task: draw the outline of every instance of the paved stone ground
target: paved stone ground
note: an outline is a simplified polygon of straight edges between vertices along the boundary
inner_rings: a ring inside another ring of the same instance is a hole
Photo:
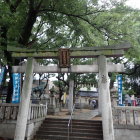
[[[77,119],[90,120],[99,120],[102,118],[100,117],[96,117],[98,114],[98,109],[91,110],[89,109],[75,109],[73,116],[73,119]],[[68,115],[68,110],[66,109],[62,109],[62,111],[55,115],[47,115],[47,117],[58,118],[64,118],[69,119],[70,117],[69,113]]]
[[[75,114],[74,113],[74,117],[72,118],[76,119],[80,119],[89,120],[96,116],[97,114],[98,116],[98,110],[97,109],[91,110],[87,110],[89,109],[85,110],[80,110],[82,111]]]

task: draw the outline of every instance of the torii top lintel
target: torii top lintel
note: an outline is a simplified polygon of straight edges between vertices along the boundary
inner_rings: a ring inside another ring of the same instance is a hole
[[[131,47],[130,43],[121,43],[121,44],[109,46],[97,47],[92,47],[76,48],[70,48],[69,50],[70,54],[70,58],[87,58],[98,57],[100,55],[105,55],[107,57],[112,57],[121,56],[123,55],[125,50],[129,49]],[[29,57],[40,58],[56,58],[56,60],[59,56],[59,52],[58,49],[50,50],[38,50],[34,49],[20,48],[8,46],[7,52],[8,51],[12,53],[12,57],[19,58],[25,58]]]

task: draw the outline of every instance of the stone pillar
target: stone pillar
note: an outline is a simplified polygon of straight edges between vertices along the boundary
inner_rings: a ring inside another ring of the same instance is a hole
[[[102,113],[102,103],[101,99],[102,97],[101,98],[100,87],[99,89],[100,85],[99,80],[98,82],[98,112],[100,116]]]
[[[74,80],[70,80],[69,83],[69,95],[68,108],[69,113],[71,113],[73,105],[73,94],[74,84]]]
[[[54,95],[50,97],[50,105],[54,106],[55,108],[56,106],[56,104]]]
[[[113,121],[112,112],[110,96],[109,83],[107,65],[106,57],[102,55],[98,57],[99,73],[99,89],[102,105],[101,104],[102,116],[103,132],[103,139],[106,140],[114,140],[114,134]]]
[[[23,85],[21,97],[21,101],[19,106],[19,110],[17,120],[15,134],[14,140],[23,140],[25,139],[25,135],[27,122],[29,107],[30,103],[30,99],[32,87],[33,77],[34,61],[34,59],[32,58],[28,58],[26,68],[25,77]]]

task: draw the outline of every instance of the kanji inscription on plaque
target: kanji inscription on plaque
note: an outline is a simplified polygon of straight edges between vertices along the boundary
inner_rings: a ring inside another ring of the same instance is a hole
[[[59,67],[61,68],[65,68],[70,67],[70,54],[69,49],[60,49],[59,52]]]

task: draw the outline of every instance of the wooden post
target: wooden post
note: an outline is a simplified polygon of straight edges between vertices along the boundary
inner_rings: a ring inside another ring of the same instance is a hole
[[[20,105],[19,106],[19,110],[17,120],[15,134],[14,140],[23,140],[25,139],[25,135],[27,122],[28,115],[30,102],[30,97],[32,88],[33,76],[34,63],[34,59],[32,58],[28,58],[26,67],[25,78],[24,80],[22,92]]]
[[[106,57],[102,55],[98,57],[99,73],[99,89],[102,105],[101,104],[102,115],[103,131],[103,139],[106,140],[114,140],[114,135],[113,120],[112,115],[111,102],[110,98],[109,83],[108,75],[107,64]]]
[[[69,113],[71,113],[73,105],[73,94],[74,84],[74,80],[70,80],[69,85],[69,96],[68,109]]]

